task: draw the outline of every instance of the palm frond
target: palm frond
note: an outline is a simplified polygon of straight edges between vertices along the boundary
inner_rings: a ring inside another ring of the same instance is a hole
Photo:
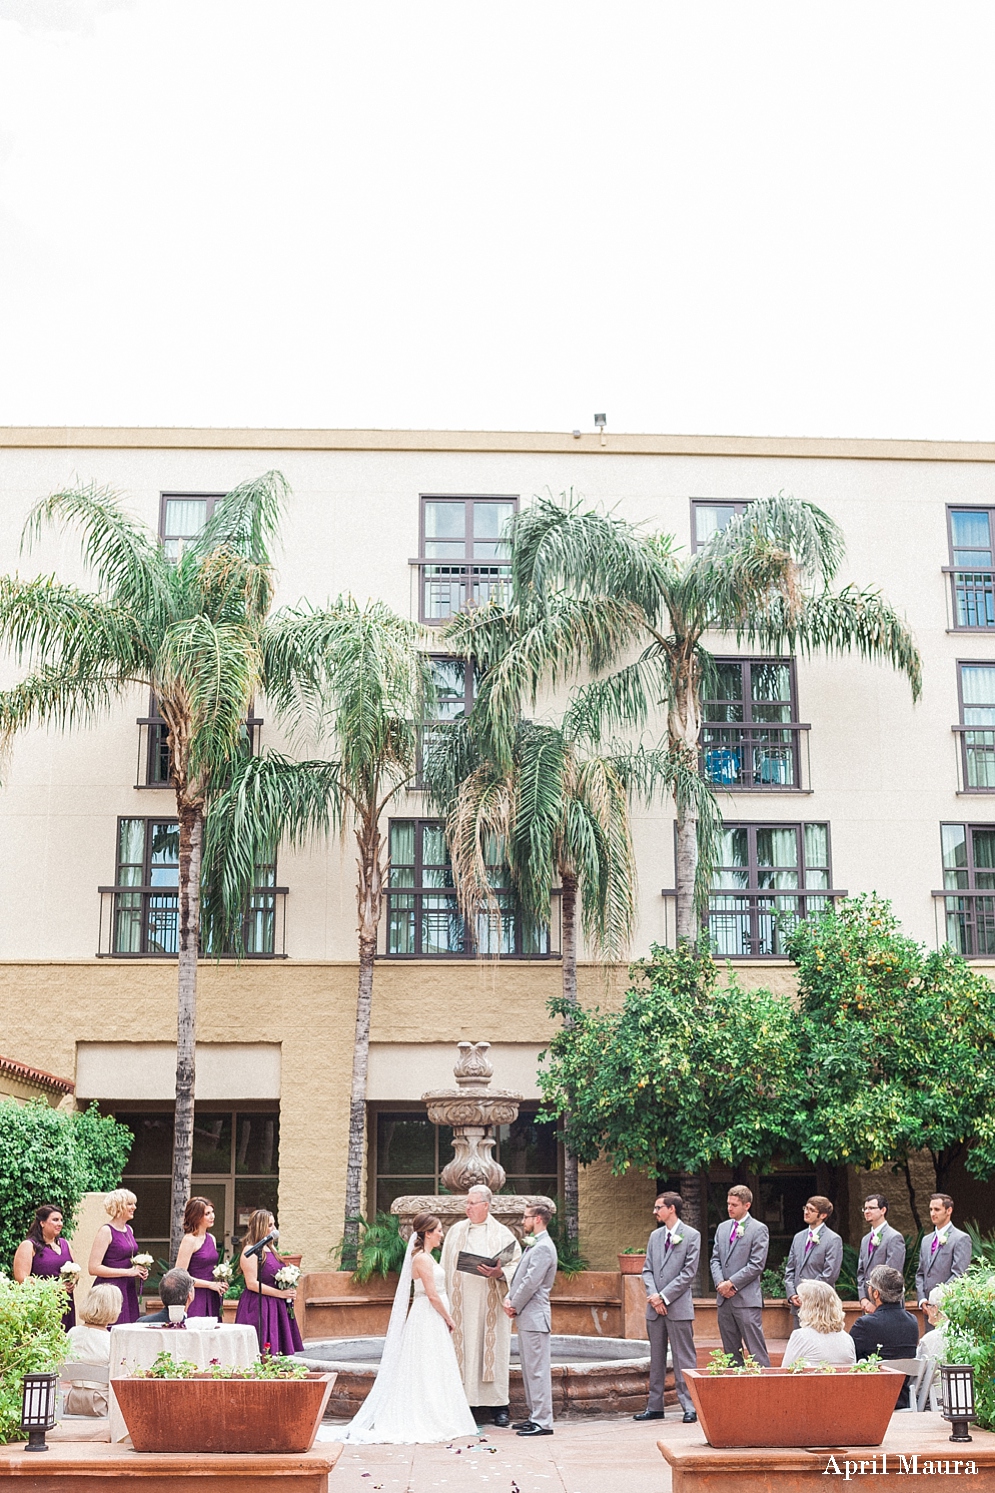
[[[256,565],[268,568],[271,562],[271,553],[290,494],[288,483],[281,472],[271,470],[236,487],[217,503],[211,517],[199,535],[186,549],[198,560],[216,550],[229,550]]]
[[[571,491],[554,500],[551,496],[541,497],[517,515],[512,526],[512,579],[514,599],[521,604],[529,595],[543,595],[565,587],[578,596],[606,595],[630,600],[649,616],[656,614],[662,587],[670,564],[670,555],[662,547],[648,545],[636,527],[615,515],[586,507]]]
[[[750,502],[742,514],[732,519],[726,527],[715,534],[701,553],[716,562],[735,558],[739,552],[767,547],[787,553],[808,579],[826,584],[836,575],[845,555],[845,542],[842,530],[830,516],[814,504],[787,496],[783,492]]]
[[[563,717],[563,730],[570,739],[577,742],[597,742],[610,732],[642,727],[656,710],[666,706],[671,679],[660,646],[654,642],[631,664],[623,665],[604,678],[593,680],[576,688],[572,693]]]
[[[30,674],[9,689],[0,692],[0,748],[6,745],[14,734],[30,726],[89,726],[127,692],[133,683],[112,664],[80,670],[72,666],[44,668]]]
[[[471,925],[483,909],[500,923],[501,911],[492,883],[494,865],[493,846],[509,846],[515,818],[515,784],[513,775],[496,770],[492,763],[486,762],[477,766],[461,784],[448,814],[446,828],[454,885],[461,914]]]
[[[202,613],[175,623],[164,635],[158,657],[153,685],[164,720],[170,728],[174,759],[185,748],[189,759],[177,765],[194,777],[209,778],[239,753],[248,709],[260,682],[260,662],[254,633],[244,625],[217,623]]]
[[[144,651],[144,629],[140,620],[126,609],[47,576],[25,581],[15,577],[0,577],[0,640],[9,645],[18,662],[37,661],[49,667],[75,666],[82,673],[91,663],[103,666],[113,662],[124,671],[137,667]]]

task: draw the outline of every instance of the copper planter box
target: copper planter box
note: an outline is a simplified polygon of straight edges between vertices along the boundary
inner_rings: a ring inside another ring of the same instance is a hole
[[[779,1368],[762,1369],[761,1374],[741,1375],[728,1370],[714,1376],[700,1370],[685,1370],[685,1377],[707,1441],[716,1448],[859,1446],[881,1445],[904,1382],[904,1375],[885,1367],[874,1373],[854,1373],[838,1367],[832,1375],[820,1372],[794,1374]]]
[[[641,1275],[644,1268],[646,1257],[645,1253],[639,1254],[627,1254],[619,1253],[617,1257],[619,1264],[619,1270],[622,1275]]]
[[[312,1373],[304,1380],[216,1380],[206,1375],[182,1379],[123,1378],[111,1382],[136,1452],[216,1453],[301,1453],[312,1448],[336,1375]]]

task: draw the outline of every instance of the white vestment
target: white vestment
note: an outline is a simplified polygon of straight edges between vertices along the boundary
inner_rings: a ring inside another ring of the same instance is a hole
[[[507,1406],[509,1402],[509,1366],[512,1323],[502,1308],[508,1287],[521,1257],[521,1248],[512,1232],[491,1216],[478,1226],[466,1220],[453,1225],[446,1235],[442,1255],[451,1310],[456,1326],[453,1338],[467,1400],[471,1406]],[[461,1251],[493,1257],[510,1244],[515,1246],[513,1257],[504,1268],[504,1280],[468,1274],[456,1270],[456,1260]]]

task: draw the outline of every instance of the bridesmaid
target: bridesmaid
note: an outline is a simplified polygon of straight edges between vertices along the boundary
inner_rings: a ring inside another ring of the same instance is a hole
[[[193,1302],[187,1309],[187,1316],[222,1317],[222,1300],[226,1287],[224,1283],[214,1279],[213,1270],[220,1258],[214,1237],[208,1232],[215,1224],[215,1210],[209,1199],[194,1196],[187,1202],[183,1221],[184,1235],[177,1254],[175,1268],[187,1270],[193,1278],[196,1289]]]
[[[18,1247],[13,1259],[13,1274],[15,1281],[22,1282],[30,1275],[50,1277],[59,1277],[63,1265],[75,1260],[68,1242],[60,1237],[64,1222],[62,1210],[54,1205],[46,1204],[38,1207],[27,1237]],[[69,1307],[61,1320],[66,1331],[76,1325],[74,1302],[70,1299]],[[74,1282],[70,1281],[68,1287],[70,1294],[74,1288]]]
[[[110,1221],[98,1230],[91,1249],[87,1270],[95,1279],[113,1281],[121,1290],[124,1304],[117,1322],[121,1325],[138,1322],[140,1315],[137,1281],[147,1279],[148,1269],[133,1264],[133,1257],[139,1250],[130,1224],[138,1203],[134,1193],[126,1189],[118,1189],[105,1196],[104,1205]]]
[[[272,1283],[282,1264],[281,1259],[267,1245],[261,1255],[248,1255],[247,1251],[275,1229],[274,1215],[265,1209],[258,1209],[251,1215],[243,1244],[241,1267],[246,1287],[239,1300],[236,1317],[236,1323],[251,1326],[257,1330],[260,1348],[274,1355],[288,1355],[301,1351],[303,1345],[296,1320],[290,1315],[288,1303],[295,1299],[295,1290],[281,1290]]]

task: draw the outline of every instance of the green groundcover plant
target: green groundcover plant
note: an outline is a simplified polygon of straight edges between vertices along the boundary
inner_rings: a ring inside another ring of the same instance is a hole
[[[208,1377],[218,1380],[299,1380],[306,1377],[309,1371],[306,1363],[287,1356],[265,1355],[249,1365],[224,1365],[213,1359],[206,1373]],[[150,1366],[133,1370],[131,1377],[146,1379],[189,1379],[205,1373],[195,1363],[185,1359],[176,1359],[167,1351],[160,1352]]]
[[[66,1307],[67,1293],[59,1281],[50,1278],[30,1277],[22,1284],[17,1284],[4,1275],[0,1275],[0,1444],[21,1439],[20,1424],[23,1378],[26,1373],[53,1371],[64,1359],[67,1346],[61,1320]]]

